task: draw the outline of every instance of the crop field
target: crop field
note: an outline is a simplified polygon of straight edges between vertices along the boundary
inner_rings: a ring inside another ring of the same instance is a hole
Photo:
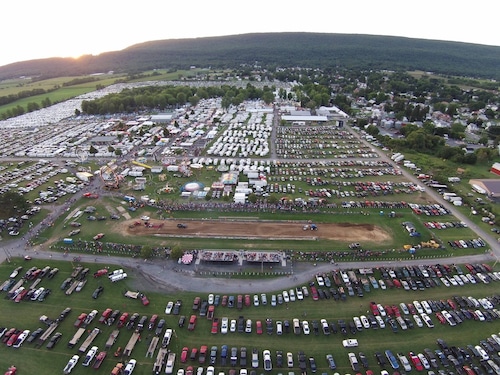
[[[62,340],[52,349],[46,349],[46,343],[39,345],[25,343],[18,349],[7,347],[5,343],[0,344],[0,368],[16,364],[22,373],[31,372],[43,375],[61,371],[71,355],[77,352],[86,335],[80,341],[72,350],[66,345],[76,331],[74,323],[80,313],[98,310],[97,319],[88,325],[88,330],[98,327],[101,331],[94,343],[102,351],[109,335],[116,327],[116,323],[110,326],[96,322],[106,308],[145,315],[149,318],[154,314],[166,320],[166,326],[175,332],[168,349],[178,354],[174,370],[192,365],[196,369],[199,365],[197,360],[180,363],[179,356],[183,347],[218,346],[224,345],[258,349],[260,360],[264,349],[271,350],[274,365],[272,373],[283,373],[287,368],[276,368],[275,351],[292,352],[296,361],[298,351],[304,351],[307,357],[311,356],[316,359],[319,372],[332,373],[351,373],[346,352],[364,352],[368,359],[370,369],[376,372],[382,368],[375,362],[374,353],[388,349],[406,354],[410,351],[422,352],[424,348],[437,349],[436,338],[442,338],[450,345],[464,347],[468,344],[475,344],[500,330],[499,319],[488,322],[468,320],[455,327],[439,323],[432,313],[435,328],[414,328],[394,333],[389,329],[368,329],[352,334],[333,333],[327,336],[320,331],[316,334],[312,331],[310,335],[287,333],[282,335],[266,334],[264,321],[269,318],[275,322],[295,319],[307,320],[312,328],[312,322],[325,318],[330,322],[336,322],[340,319],[350,322],[353,316],[369,315],[369,301],[374,301],[383,305],[397,305],[402,302],[407,304],[415,300],[446,300],[455,295],[473,296],[477,298],[496,296],[499,281],[447,288],[443,285],[421,291],[406,291],[402,289],[373,289],[362,298],[348,296],[345,302],[337,301],[332,298],[315,301],[309,296],[301,300],[276,305],[243,306],[241,310],[225,306],[215,306],[215,318],[237,319],[240,315],[253,321],[252,333],[231,332],[211,334],[212,322],[191,309],[194,297],[198,296],[205,301],[209,295],[189,292],[160,293],[142,289],[150,301],[149,306],[143,306],[139,300],[130,299],[123,296],[124,291],[146,285],[140,279],[142,275],[129,268],[124,268],[130,278],[112,284],[105,275],[94,279],[91,275],[99,269],[108,268],[110,272],[117,267],[107,264],[81,264],[89,269],[88,280],[82,291],[66,295],[60,287],[62,282],[68,278],[77,264],[66,262],[34,260],[28,263],[15,258],[11,263],[0,264],[0,280],[6,280],[15,267],[22,266],[17,281],[31,267],[58,267],[59,271],[53,279],[43,278],[39,285],[53,291],[43,302],[24,301],[16,303],[6,298],[0,300],[0,326],[34,330],[38,327],[47,327],[38,319],[43,314],[54,320],[65,307],[72,307],[71,313],[56,329],[62,333]],[[120,331],[117,341],[108,351],[107,357],[99,370],[83,367],[80,362],[74,369],[73,374],[99,373],[108,374],[117,362],[129,357],[113,356],[118,347],[124,349],[134,330],[123,327]],[[150,374],[155,357],[151,358],[145,356],[150,342],[155,333],[145,328],[131,355],[139,363],[133,374]],[[198,316],[196,327],[193,332],[187,329],[187,323],[181,328],[178,324],[179,317],[183,315],[188,318],[193,314]],[[169,301],[182,300],[182,306],[179,315],[165,314],[165,307]],[[359,347],[348,350],[342,347],[342,340],[347,337],[359,339]],[[338,366],[335,371],[329,370],[325,358],[328,353],[332,353]],[[90,295],[99,285],[105,288],[100,298],[94,299]],[[255,323],[258,319],[264,324],[264,331],[262,335],[255,333]],[[218,371],[229,372],[231,365],[221,366],[219,357],[215,366]],[[279,290],[266,294],[269,301],[272,294],[283,293]],[[26,281],[24,286],[28,287],[34,281]],[[375,271],[374,277],[380,278],[380,273]],[[292,371],[298,372],[296,362]],[[262,361],[257,371],[262,371]],[[257,286],[254,294],[260,294]],[[7,292],[1,292],[5,298]]]

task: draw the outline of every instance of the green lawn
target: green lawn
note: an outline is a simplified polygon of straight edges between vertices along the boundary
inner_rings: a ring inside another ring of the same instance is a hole
[[[90,276],[86,286],[81,292],[66,296],[59,288],[60,284],[71,272],[71,262],[49,262],[34,260],[30,264],[16,259],[10,264],[0,264],[0,280],[5,280],[16,265],[21,264],[25,270],[30,266],[42,267],[48,264],[59,267],[60,271],[53,280],[44,279],[40,285],[53,289],[52,293],[45,302],[24,302],[17,304],[5,299],[0,300],[0,326],[15,327],[33,330],[42,325],[37,320],[42,313],[54,319],[67,305],[74,310],[57,330],[63,333],[62,341],[51,351],[42,346],[38,348],[31,344],[25,344],[18,350],[1,346],[0,369],[16,363],[22,373],[32,372],[43,375],[61,371],[67,361],[79,348],[69,349],[66,345],[76,330],[72,325],[79,314],[96,308],[100,313],[107,307],[150,316],[155,313],[166,319],[167,326],[176,330],[169,348],[179,354],[185,345],[189,348],[209,345],[245,346],[250,350],[254,347],[258,348],[262,359],[262,349],[290,351],[296,356],[297,351],[302,350],[309,356],[314,356],[321,372],[327,372],[325,356],[328,352],[334,355],[340,373],[349,373],[346,351],[341,345],[342,336],[338,334],[327,336],[322,335],[296,336],[291,333],[282,336],[232,333],[212,335],[210,331],[211,322],[199,317],[196,329],[192,332],[177,326],[178,317],[164,314],[166,302],[180,299],[184,302],[180,313],[189,317],[194,293],[159,294],[148,293],[151,304],[145,308],[139,301],[124,298],[122,293],[133,280],[112,284],[104,277],[95,279]],[[225,316],[235,320],[240,315],[250,319],[263,321],[267,318],[278,320],[306,319],[310,322],[324,318],[335,321],[339,319],[351,320],[352,316],[366,313],[369,307],[369,300],[384,304],[410,303],[413,299],[446,299],[456,294],[484,297],[497,293],[498,285],[471,285],[454,289],[441,286],[421,292],[407,292],[402,290],[372,291],[363,298],[349,297],[346,302],[337,302],[332,299],[312,302],[311,298],[275,307],[268,306],[244,307],[242,311],[220,306],[215,309],[218,318]],[[439,337],[445,339],[449,344],[461,346],[478,341],[500,330],[500,322],[485,323],[466,321],[458,329],[438,324],[435,317],[436,329],[418,328],[395,334],[388,330],[367,330],[356,335],[361,345],[354,352],[364,351],[368,356],[371,369],[377,371],[379,367],[373,357],[374,352],[390,349],[395,352],[422,351],[424,347],[436,348],[435,340]],[[134,374],[150,374],[154,359],[145,357],[149,333],[145,331],[131,356],[139,362]],[[124,348],[132,332],[122,328],[117,342],[98,373],[109,373],[118,359],[111,354],[119,346]],[[96,323],[89,325],[90,330],[97,325],[103,332],[96,339],[95,344],[102,348],[113,328]],[[92,292],[99,285],[106,287],[101,297],[95,301],[91,297]],[[73,370],[76,375],[94,372],[79,365]],[[106,265],[88,264],[90,275],[96,270]],[[286,369],[273,369],[274,375]],[[223,368],[216,366],[217,370],[228,371],[229,367]],[[177,360],[176,369],[181,364]]]

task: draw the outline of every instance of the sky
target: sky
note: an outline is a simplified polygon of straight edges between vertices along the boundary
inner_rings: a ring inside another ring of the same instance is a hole
[[[120,50],[135,44],[155,40],[272,32],[306,32],[386,35],[500,46],[500,34],[497,17],[500,13],[500,1],[492,0],[459,1],[455,0],[419,0],[415,1],[395,0],[311,0],[307,1],[289,0],[253,0],[249,1],[227,0],[143,0],[139,1],[123,0],[87,0],[83,2],[63,0],[4,0],[0,6],[2,15],[0,25],[1,45],[0,66],[19,61],[52,57],[71,57]]]

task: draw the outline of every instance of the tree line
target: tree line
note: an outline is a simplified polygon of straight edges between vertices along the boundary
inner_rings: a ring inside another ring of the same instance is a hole
[[[252,100],[263,99],[268,105],[274,101],[273,87],[265,87],[261,89],[249,84],[244,88],[240,88],[228,85],[218,86],[197,87],[179,86],[167,86],[159,87],[153,86],[123,90],[120,93],[110,94],[102,98],[90,101],[87,100],[82,102],[82,112],[87,114],[100,115],[116,113],[129,113],[140,112],[146,110],[160,111],[175,108],[189,103],[194,106],[202,99],[215,98],[221,97],[221,106],[226,109],[231,105],[238,105],[242,103],[246,100]]]

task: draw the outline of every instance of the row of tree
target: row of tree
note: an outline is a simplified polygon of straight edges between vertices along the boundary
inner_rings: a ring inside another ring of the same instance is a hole
[[[184,86],[166,86],[160,87],[154,86],[139,88],[127,89],[115,94],[111,94],[99,99],[82,102],[82,111],[87,114],[131,113],[147,110],[163,110],[184,105],[188,102],[192,105],[196,105],[202,99],[215,98],[222,97],[221,106],[227,108],[231,105],[238,105],[242,103],[246,100],[254,100],[261,99],[269,104],[273,102],[274,98],[274,87],[265,87],[261,89],[249,84],[244,88],[240,88],[233,86],[226,85],[220,86],[194,87]]]

